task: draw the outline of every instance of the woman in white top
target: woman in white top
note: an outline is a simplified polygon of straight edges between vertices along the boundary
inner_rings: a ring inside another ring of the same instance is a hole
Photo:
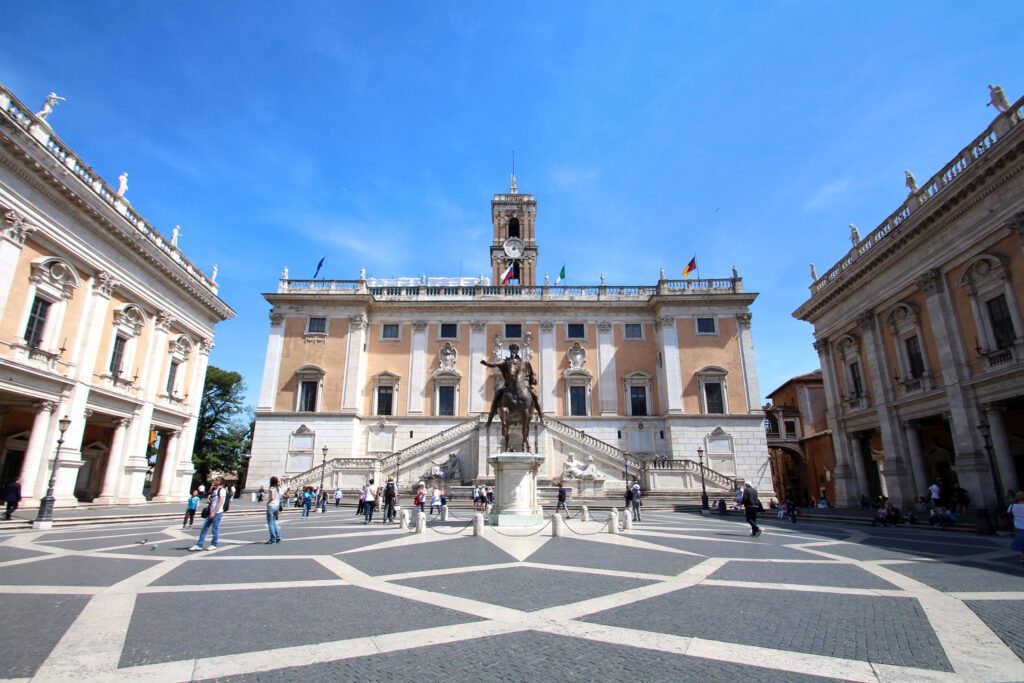
[[[1015,502],[1008,507],[1007,513],[1013,517],[1014,531],[1014,540],[1010,548],[1021,553],[1020,563],[1024,565],[1024,491],[1021,491],[1016,494]]]
[[[363,508],[365,519],[364,524],[368,524],[371,523],[375,504],[375,493],[374,480],[371,479],[368,484],[364,487],[362,498],[364,504]]]
[[[279,543],[281,539],[279,527],[277,520],[281,507],[281,502],[282,498],[278,478],[275,476],[270,479],[267,503],[267,522],[270,538],[265,544]]]

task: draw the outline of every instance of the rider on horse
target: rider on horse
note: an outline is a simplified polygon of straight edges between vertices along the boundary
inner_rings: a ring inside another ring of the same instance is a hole
[[[514,393],[514,388],[520,376],[525,372],[526,386],[537,413],[539,421],[543,419],[540,402],[533,387],[537,384],[535,373],[530,362],[519,357],[519,346],[512,343],[509,347],[510,356],[499,363],[491,363],[485,360],[481,360],[482,364],[488,367],[499,368],[504,380],[504,386],[496,390],[492,403],[487,423],[489,428],[501,402],[503,394],[511,389]]]

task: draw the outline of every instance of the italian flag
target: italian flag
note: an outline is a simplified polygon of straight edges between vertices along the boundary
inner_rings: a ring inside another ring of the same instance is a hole
[[[503,273],[501,277],[501,285],[507,285],[512,278],[514,271],[514,263],[510,262],[507,268]]]
[[[562,281],[566,279],[566,269],[564,263],[555,283],[556,286]]]

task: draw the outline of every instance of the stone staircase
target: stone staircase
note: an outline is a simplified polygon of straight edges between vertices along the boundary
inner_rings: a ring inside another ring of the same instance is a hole
[[[400,465],[407,466],[411,469],[436,456],[438,451],[453,445],[461,441],[478,428],[481,423],[480,416],[474,416],[436,434],[399,451],[389,454],[381,459],[381,468],[386,472]]]
[[[643,461],[605,442],[554,418],[545,416],[542,424],[556,437],[568,444],[576,447],[586,453],[595,455],[597,459],[612,467],[614,472],[640,472],[644,465]]]

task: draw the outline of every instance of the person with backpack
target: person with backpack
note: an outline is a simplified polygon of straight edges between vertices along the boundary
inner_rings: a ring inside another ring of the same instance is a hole
[[[751,536],[755,537],[760,536],[762,532],[761,528],[757,524],[757,514],[759,510],[760,503],[756,489],[747,481],[742,490],[742,504],[744,509],[746,521],[752,527]]]
[[[363,506],[365,519],[364,524],[371,524],[374,510],[375,498],[374,480],[372,478],[363,490]]]
[[[386,524],[394,521],[395,513],[395,507],[397,500],[397,488],[395,483],[393,477],[388,477],[383,493],[383,506],[382,513],[383,517],[382,522]]]
[[[187,506],[182,526],[182,529],[186,528],[186,525],[190,527],[193,526],[196,512],[200,499],[198,495],[198,491],[193,491],[187,502]]]

